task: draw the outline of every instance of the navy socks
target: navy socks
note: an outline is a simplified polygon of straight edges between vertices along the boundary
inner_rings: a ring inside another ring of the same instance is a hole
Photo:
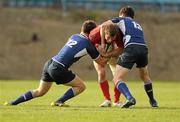
[[[70,99],[75,96],[74,92],[72,88],[71,88],[67,90],[65,94],[64,92],[64,95],[59,98],[56,102],[63,103],[69,99]]]
[[[29,91],[19,97],[15,100],[11,102],[12,105],[16,105],[23,102],[27,101],[33,98],[32,93],[33,92]]]
[[[153,101],[154,99],[153,93],[152,84],[151,82],[150,82],[146,84],[145,83],[144,88],[150,100]]]

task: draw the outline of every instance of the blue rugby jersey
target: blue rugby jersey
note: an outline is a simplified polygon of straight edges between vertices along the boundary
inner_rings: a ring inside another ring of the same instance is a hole
[[[118,25],[122,32],[124,36],[123,39],[124,47],[128,47],[126,46],[133,44],[142,45],[146,46],[144,39],[143,29],[142,28],[139,24],[129,17],[118,17],[111,19],[112,22]]]
[[[52,58],[54,61],[68,68],[75,62],[79,60],[79,59],[87,54],[89,54],[92,59],[94,59],[98,58],[99,54],[99,52],[97,50],[86,37],[80,34],[75,34],[73,35],[69,38],[67,42],[64,46],[59,52],[57,55]]]

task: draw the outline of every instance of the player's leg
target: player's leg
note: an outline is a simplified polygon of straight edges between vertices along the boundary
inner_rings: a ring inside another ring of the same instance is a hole
[[[144,46],[142,46],[138,48],[140,53],[137,62],[136,60],[137,68],[139,68],[139,74],[141,79],[144,83],[144,88],[149,98],[149,101],[152,107],[157,107],[157,103],[155,99],[154,98],[152,84],[151,80],[149,76],[148,69],[148,48]]]
[[[51,87],[53,82],[52,81],[50,82],[45,81],[41,80],[40,83],[39,87],[37,89],[33,90],[32,89],[32,94],[33,98],[40,97],[44,95],[48,92]]]
[[[76,75],[74,79],[71,81],[63,85],[70,86],[72,87],[66,91],[57,101],[51,104],[51,105],[60,106],[65,106],[64,102],[65,104],[65,100],[66,101],[76,96],[84,91],[86,87],[85,86],[85,85],[81,79]]]
[[[111,105],[111,100],[109,91],[109,87],[108,80],[106,80],[106,76],[105,65],[104,66],[97,64],[99,63],[93,62],[94,64],[94,66],[97,72],[98,76],[98,81],[102,92],[105,100],[101,105],[100,103],[100,107],[110,107]]]
[[[135,105],[136,101],[132,95],[131,95],[130,91],[127,86],[125,82],[123,80],[124,78],[127,74],[132,68],[134,64],[135,63],[137,58],[136,51],[136,47],[134,47],[130,45],[131,46],[129,46],[125,48],[123,53],[122,54],[119,58],[117,62],[116,69],[114,77],[114,81],[116,84],[117,89],[125,96],[126,100],[126,101],[122,106],[122,108],[127,108],[133,105]]]
[[[42,96],[47,93],[50,88],[52,84],[52,80],[53,81],[49,74],[48,73],[48,68],[49,66],[52,62],[52,60],[50,60],[46,62],[43,69],[41,80],[38,88],[34,90],[30,91],[27,92],[20,96],[16,99],[10,102],[6,102],[5,105],[16,105],[23,102],[30,100],[34,98]]]
[[[42,96],[47,93],[50,88],[52,84],[52,82],[47,82],[41,81],[38,88],[34,90],[30,91],[27,92],[23,94],[14,100],[10,102],[6,102],[5,104],[14,105],[18,105],[20,103],[31,100],[31,99]]]
[[[114,77],[114,81],[118,90],[125,96],[126,100],[126,101],[122,106],[122,108],[128,108],[133,105],[135,105],[136,101],[135,100],[131,94],[129,89],[128,88],[126,84],[123,80],[123,79],[127,74],[129,71],[130,70],[119,65],[116,65],[116,71]]]
[[[114,101],[113,105],[116,106],[121,106],[122,105],[119,101],[121,93],[116,87],[115,82],[114,85],[114,90],[113,88],[114,92]],[[118,57],[114,57],[112,58],[108,61],[108,63],[110,68],[113,75],[114,76],[116,68],[116,64]]]
[[[152,82],[149,76],[148,69],[148,67],[146,66],[142,68],[139,68],[140,77],[141,79],[144,83],[144,88],[146,92],[149,99],[149,101],[152,107],[157,107],[158,106],[156,101],[154,97],[153,90]]]
[[[52,79],[54,79],[54,80],[57,85],[61,84],[69,86],[71,86],[71,88],[66,91],[59,99],[52,103],[50,104],[53,106],[64,106],[64,102],[79,94],[80,93],[85,90],[85,86],[82,80],[77,76],[70,70],[65,67],[62,65],[54,61],[52,61],[52,63],[49,67],[49,68],[48,72]]]

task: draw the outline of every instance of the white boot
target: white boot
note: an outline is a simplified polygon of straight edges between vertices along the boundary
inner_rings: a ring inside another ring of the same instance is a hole
[[[113,106],[116,107],[120,107],[124,104],[123,103],[119,102],[114,103],[113,101]]]
[[[101,107],[111,107],[111,101],[109,100],[105,100],[102,104],[98,105]]]

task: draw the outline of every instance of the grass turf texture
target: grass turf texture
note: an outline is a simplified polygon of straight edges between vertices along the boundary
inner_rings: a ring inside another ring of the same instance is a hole
[[[137,101],[136,105],[129,109],[123,109],[115,107],[107,108],[101,108],[97,106],[103,101],[102,94],[98,85],[97,82],[86,82],[87,88],[85,92],[74,98],[66,102],[71,106],[65,108],[55,107],[51,107],[50,103],[55,100],[61,95],[70,87],[60,85],[58,86],[54,84],[48,93],[44,96],[40,98],[34,99],[28,102],[20,104],[17,106],[3,106],[2,104],[6,101],[13,99],[27,91],[33,89],[37,87],[39,83],[38,81],[33,82],[31,81],[7,81],[3,80],[5,81],[0,81],[0,122],[51,122],[49,121],[56,122],[125,122],[129,122],[133,121],[144,122],[142,121],[151,122],[180,122],[180,85],[178,81],[176,82],[169,81],[169,82],[162,82],[155,81],[153,85],[154,85],[154,92],[156,97],[159,104],[159,108],[151,108],[148,102],[148,100],[143,87],[143,83],[139,81],[130,82],[128,81],[127,83],[129,87]],[[112,83],[110,84],[111,98],[113,95],[112,90]],[[121,98],[124,100],[124,97]]]

